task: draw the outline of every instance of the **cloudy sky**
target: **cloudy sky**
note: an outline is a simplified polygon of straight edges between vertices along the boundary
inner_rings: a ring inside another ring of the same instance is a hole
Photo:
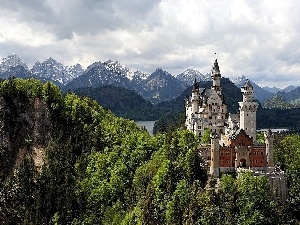
[[[173,74],[178,74],[189,68],[196,69],[203,73],[208,73],[215,58],[216,51],[222,76],[232,78],[244,75],[260,85],[283,87],[290,85],[300,85],[300,1],[296,0],[42,0],[0,0],[0,58],[15,53],[31,67],[37,61],[43,61],[50,56],[65,65],[72,65],[79,62],[84,68],[96,61],[106,61],[110,59],[119,62],[132,70],[138,69],[150,73],[159,67]]]

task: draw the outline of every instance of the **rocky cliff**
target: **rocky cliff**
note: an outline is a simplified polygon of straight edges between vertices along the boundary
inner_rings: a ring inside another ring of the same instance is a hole
[[[13,167],[17,166],[24,157],[28,156],[32,156],[37,167],[41,166],[43,163],[43,149],[51,140],[51,125],[50,112],[48,106],[45,101],[39,98],[26,98],[21,95],[11,95],[1,94],[0,98],[0,169],[2,178],[5,178],[7,174],[11,171]]]

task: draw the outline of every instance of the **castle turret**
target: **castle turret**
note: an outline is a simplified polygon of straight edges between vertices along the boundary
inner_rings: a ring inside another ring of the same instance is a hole
[[[211,140],[211,156],[210,171],[210,175],[215,177],[219,177],[219,142],[219,135],[215,132],[214,132],[210,134]]]
[[[212,68],[211,75],[213,82],[212,90],[213,89],[215,89],[219,95],[220,92],[221,94],[222,89],[220,83],[221,75],[219,67],[217,60],[216,58],[214,64]]]
[[[192,113],[195,114],[199,111],[199,102],[200,98],[199,93],[199,86],[196,80],[196,77],[193,84],[192,96],[192,100],[191,98],[192,104]]]
[[[256,143],[256,112],[258,107],[258,103],[253,101],[254,91],[254,89],[248,79],[245,84],[241,87],[241,91],[243,96],[243,101],[239,102],[240,118],[240,128],[246,131],[246,132],[249,136],[253,138],[253,142]]]
[[[266,156],[267,164],[266,166],[272,170],[273,168],[274,170],[274,157],[273,150],[274,134],[270,131],[272,130],[269,130],[264,133],[266,148]]]

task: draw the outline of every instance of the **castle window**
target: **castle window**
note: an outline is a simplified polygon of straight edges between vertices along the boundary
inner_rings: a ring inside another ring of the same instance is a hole
[[[211,158],[211,161],[213,161],[213,158]]]
[[[227,160],[227,164],[229,164],[229,160]]]
[[[263,155],[263,152],[261,152],[261,155]]]
[[[255,163],[257,163],[257,160],[255,160]]]
[[[223,156],[223,152],[221,152],[220,155]]]

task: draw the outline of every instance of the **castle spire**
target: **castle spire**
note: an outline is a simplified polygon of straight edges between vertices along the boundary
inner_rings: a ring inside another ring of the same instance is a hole
[[[193,92],[197,92],[195,91],[199,90],[199,86],[197,82],[196,78],[194,79],[193,88]]]
[[[212,68],[211,75],[213,81],[213,85],[212,88],[214,89],[220,94],[222,89],[220,83],[221,75],[217,59],[216,58]]]

